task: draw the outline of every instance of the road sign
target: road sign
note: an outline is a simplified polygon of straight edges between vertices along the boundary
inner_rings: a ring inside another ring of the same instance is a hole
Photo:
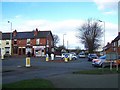
[[[118,59],[118,53],[114,52],[109,52],[111,53],[106,54],[106,60],[114,60]]]

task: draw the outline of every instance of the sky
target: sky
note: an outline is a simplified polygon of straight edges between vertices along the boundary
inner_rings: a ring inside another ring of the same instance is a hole
[[[68,2],[70,1],[62,2],[61,1],[57,2],[53,1],[53,0],[49,2],[45,0],[45,2],[41,1],[38,0],[33,2],[32,0],[29,2],[22,1],[18,0],[18,2],[17,2],[13,0],[3,0],[0,4],[1,8],[0,10],[1,12],[0,17],[2,20],[2,22],[0,22],[0,31],[5,32],[10,32],[10,23],[8,23],[8,21],[12,22],[12,31],[16,30],[15,29],[19,32],[26,31],[31,31],[36,29],[37,28],[42,31],[49,30],[51,30],[53,35],[54,34],[59,35],[60,41],[57,45],[63,45],[63,34],[65,34],[64,37],[65,45],[67,48],[67,41],[68,43],[68,48],[74,48],[79,47],[82,49],[84,48],[83,44],[76,38],[76,36],[78,32],[78,28],[79,28],[85,23],[88,18],[92,18],[97,20],[101,20],[105,22],[105,43],[110,42],[118,35],[118,1],[116,0],[106,0],[106,2],[103,1],[105,0],[98,0],[80,1],[76,1]],[[100,24],[104,27],[104,24],[101,22]],[[103,40],[101,43],[102,47],[103,45]]]

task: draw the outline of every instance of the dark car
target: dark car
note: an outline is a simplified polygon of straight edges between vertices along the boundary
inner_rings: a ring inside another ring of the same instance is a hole
[[[89,54],[88,57],[88,61],[92,61],[93,59],[97,59],[99,57],[95,54]]]

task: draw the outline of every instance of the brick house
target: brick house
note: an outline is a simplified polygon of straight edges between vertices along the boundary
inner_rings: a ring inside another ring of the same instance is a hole
[[[13,31],[13,37],[12,35],[13,39],[12,42],[13,50],[13,54],[16,55],[26,55],[28,51],[31,52],[32,55],[39,56],[44,56],[46,53],[51,52],[49,53],[54,52],[53,37],[52,33],[50,32],[52,31],[38,31],[38,29],[35,30],[30,32],[17,32],[17,30]]]
[[[0,56],[1,58],[2,48],[2,32],[0,30]]]
[[[108,43],[105,47],[105,49],[106,53],[113,52],[117,52],[119,56],[120,54],[120,32],[119,32],[117,37],[110,43]]]
[[[1,54],[3,55],[7,54],[5,55],[12,55],[12,43],[11,39],[12,33],[2,33],[1,47]]]

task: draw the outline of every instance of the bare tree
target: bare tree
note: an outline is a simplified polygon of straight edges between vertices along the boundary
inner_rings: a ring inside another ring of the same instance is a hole
[[[86,23],[83,24],[81,28],[78,29],[79,33],[78,31],[79,34],[77,36],[79,40],[83,43],[85,48],[88,49],[89,53],[93,53],[94,51],[95,50],[99,48],[101,40],[103,33],[101,26],[102,25],[99,25],[98,21],[96,21],[92,19],[88,19]]]
[[[60,40],[58,36],[58,35],[53,34],[55,35],[53,35],[54,41],[54,45],[55,47],[58,42],[59,44],[59,40]]]

